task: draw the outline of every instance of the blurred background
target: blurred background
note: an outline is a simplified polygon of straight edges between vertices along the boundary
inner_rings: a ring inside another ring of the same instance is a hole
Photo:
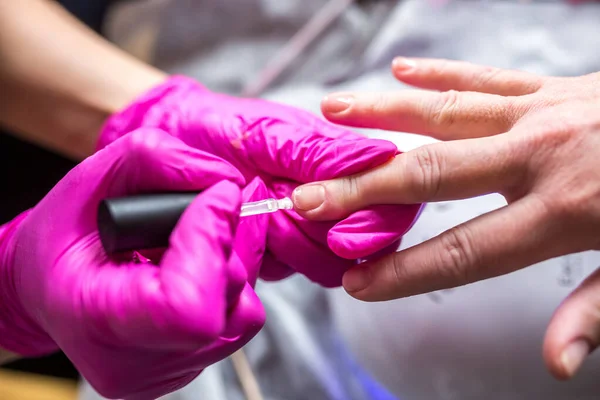
[[[70,161],[38,147],[19,140],[0,130],[0,170],[12,172],[0,174],[0,185],[3,193],[11,193],[3,199],[3,205],[0,209],[0,224],[7,222],[21,212],[35,205],[75,164]],[[63,354],[57,354],[46,358],[22,360],[0,368],[0,400],[70,400],[76,398],[76,385],[79,378],[77,371]],[[63,6],[96,31],[101,32],[105,15],[111,3],[115,3],[120,0],[57,0]],[[44,166],[44,168],[31,168],[31,164]]]

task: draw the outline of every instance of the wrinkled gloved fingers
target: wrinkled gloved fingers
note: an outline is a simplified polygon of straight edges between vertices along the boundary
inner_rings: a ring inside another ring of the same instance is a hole
[[[299,223],[300,217],[287,211],[281,211],[272,216],[267,239],[267,246],[277,263],[268,264],[271,269],[265,269],[264,275],[271,274],[273,279],[277,274],[286,271],[272,269],[275,266],[289,266],[295,271],[304,275],[314,282],[326,287],[336,287],[342,284],[342,275],[356,263],[352,260],[348,260],[338,257],[330,250],[327,244],[327,232],[333,223],[317,223],[309,221],[299,229],[295,225]],[[319,270],[315,271],[318,265]]]
[[[252,108],[260,110],[259,112],[264,113],[264,109],[268,109],[272,110],[270,115],[280,120],[301,126],[312,132],[335,139],[347,139],[351,140],[364,138],[365,137],[345,127],[340,126],[326,120],[320,116],[306,110],[284,104],[266,101],[259,99],[247,100],[254,103]]]
[[[225,327],[226,314],[228,305],[225,300],[229,283],[229,261],[238,223],[241,204],[241,191],[234,183],[223,181],[202,193],[195,202],[191,204],[181,218],[171,236],[169,248],[166,252],[160,267],[160,278],[172,318],[171,326],[178,326],[184,338],[196,343],[204,336],[210,340],[218,337]]]
[[[85,182],[87,185],[59,184],[39,203],[38,208],[42,210],[46,207],[54,213],[55,218],[59,219],[64,230],[75,230],[82,226],[89,226],[89,235],[96,235],[95,228],[98,203],[104,198],[149,192],[180,191],[191,191],[200,190],[222,180],[229,180],[240,186],[245,181],[240,173],[229,164],[216,157],[190,147],[179,140],[159,130],[151,129],[140,129],[122,138],[85,160],[70,172],[61,182]],[[55,244],[47,250],[47,257],[59,257],[64,248]],[[69,198],[69,207],[58,209],[52,203],[58,198]],[[98,247],[98,254],[102,253],[99,241],[93,244]],[[73,294],[82,288],[72,287]],[[89,263],[94,264],[99,260],[91,259]],[[72,282],[82,282],[83,277]],[[140,274],[148,274],[142,270]],[[69,291],[65,285],[65,292]]]
[[[265,321],[265,314],[263,306],[251,286],[247,284],[240,295],[237,303],[228,316],[227,330],[217,339],[207,347],[189,357],[178,357],[171,355],[164,357],[163,362],[155,368],[162,372],[158,375],[169,377],[160,381],[144,380],[148,383],[137,391],[144,394],[128,396],[125,400],[140,400],[155,399],[184,387],[196,378],[203,369],[222,360],[226,357],[234,353],[247,344],[263,328]],[[168,372],[179,371],[178,375],[174,377]]]
[[[261,330],[264,325],[266,317],[264,308],[259,298],[250,285],[246,283],[235,304],[232,305],[227,315],[227,326],[220,336],[207,346],[192,354],[192,362],[187,358],[172,357],[171,355],[166,355],[162,364],[156,367],[166,371],[181,371],[185,372],[187,367],[188,372],[192,373],[198,369],[202,369],[219,361],[226,357],[222,355],[231,355],[246,344]]]
[[[378,205],[356,212],[336,224],[328,233],[327,242],[332,251],[339,256],[348,259],[365,258],[379,252],[388,249],[390,253],[395,250],[392,245],[400,240],[403,235],[411,228],[416,221],[422,209],[422,205]]]
[[[240,139],[239,148],[235,149],[237,156],[247,160],[259,170],[269,175],[280,178],[303,183],[355,174],[378,166],[392,159],[397,153],[397,148],[393,143],[383,140],[363,138],[359,141],[355,138],[349,139],[337,139],[325,136],[303,126],[293,125],[283,121],[276,121],[269,119],[265,119],[258,122],[249,129],[247,137]]]
[[[132,399],[141,399],[156,398],[185,386],[195,378],[205,368],[224,359],[246,345],[261,330],[264,325],[266,317],[262,303],[250,285],[246,283],[235,304],[231,306],[227,316],[226,328],[218,338],[206,347],[194,354],[192,362],[187,358],[174,357],[170,355],[165,356],[163,362],[156,366],[157,370],[165,371],[160,376],[170,376],[169,371],[179,371],[180,375],[162,382],[148,381],[148,385],[143,387],[139,392],[144,392],[144,397],[132,397]]]
[[[202,352],[198,357],[198,363],[202,363],[206,366],[211,365],[223,359],[223,354],[232,354],[247,344],[263,328],[266,318],[265,311],[261,302],[254,290],[249,284],[246,284],[235,305],[232,306],[227,317],[227,327],[218,340],[216,340],[210,348]]]

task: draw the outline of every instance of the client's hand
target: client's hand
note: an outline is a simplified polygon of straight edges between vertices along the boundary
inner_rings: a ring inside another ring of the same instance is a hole
[[[0,347],[23,356],[36,356],[62,349],[81,373],[100,394],[109,398],[154,399],[184,386],[192,380],[207,366],[227,357],[248,342],[262,327],[265,316],[261,303],[248,283],[246,273],[260,263],[262,252],[245,248],[245,242],[263,248],[266,235],[266,218],[247,219],[250,226],[237,228],[244,180],[237,170],[219,158],[187,146],[180,140],[155,129],[146,129],[133,132],[90,157],[69,173],[37,206],[0,228]],[[131,258],[116,260],[107,257],[100,244],[96,223],[97,206],[103,198],[155,191],[193,191],[206,189],[185,212],[171,236],[170,244],[157,264],[134,262]],[[263,196],[259,181],[249,187]]]
[[[457,286],[503,274],[561,255],[600,248],[600,73],[573,78],[546,78],[521,72],[494,69],[457,62],[434,60],[397,60],[393,70],[400,80],[421,87],[446,92],[408,91],[385,94],[346,93],[329,96],[323,103],[323,111],[330,120],[351,125],[423,133],[444,141],[400,155],[383,167],[348,178],[324,182],[318,185],[326,194],[322,203],[305,212],[305,216],[314,220],[336,219],[373,204],[406,204],[466,198],[496,192],[505,196],[509,205],[461,225],[417,246],[349,271],[344,278],[344,286],[355,297],[366,300],[386,300]],[[549,327],[545,343],[545,358],[552,372],[561,379],[572,376],[588,353],[600,343],[600,269],[586,280],[559,308]],[[301,193],[295,200],[306,202]]]
[[[194,147],[222,157],[240,170],[246,178],[260,177],[267,185],[270,197],[290,196],[297,184],[348,175],[372,168],[388,161],[397,153],[397,148],[391,142],[368,139],[335,126],[302,110],[261,100],[235,98],[210,92],[191,79],[183,77],[175,77],[145,95],[128,108],[112,117],[107,123],[100,137],[100,147],[140,126],[154,126],[163,129]],[[323,285],[340,286],[342,274],[356,263],[356,259],[366,257],[380,251],[395,251],[399,240],[412,224],[420,209],[419,205],[404,206],[377,206],[354,213],[341,221],[316,223],[300,217],[293,211],[278,212],[270,216],[266,256],[260,275],[266,279],[280,279],[296,271]]]

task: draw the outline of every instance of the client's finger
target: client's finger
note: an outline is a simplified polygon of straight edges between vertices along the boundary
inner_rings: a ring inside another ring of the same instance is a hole
[[[312,183],[298,187],[294,192],[292,197],[297,212],[306,218],[313,220],[334,220],[343,218],[355,211],[377,204],[410,204],[459,199],[495,192],[503,193],[505,188],[511,188],[514,182],[521,180],[522,170],[521,166],[526,162],[526,154],[513,148],[512,141],[502,137],[495,137],[436,143],[396,156],[392,161],[369,171],[352,176]]]
[[[437,59],[396,58],[392,65],[392,70],[397,79],[405,83],[421,88],[442,91],[455,90],[480,92],[508,96],[516,96],[534,93],[543,85],[544,78],[536,75],[520,71],[502,69],[465,62]]]
[[[563,303],[556,312],[547,331],[544,346],[544,357],[551,372],[559,379],[569,379],[579,370],[586,357],[600,344],[600,268],[584,281]]]
[[[519,118],[526,113],[525,101],[515,98],[472,92],[461,92],[451,91],[440,93],[415,90],[406,90],[397,92],[381,93],[338,93],[327,96],[321,104],[322,112],[327,119],[333,122],[350,126],[425,134],[441,140],[449,140],[488,136],[508,131]]]
[[[421,244],[373,262],[369,262],[355,267],[344,275],[343,282],[344,287],[353,297],[368,301],[378,301],[394,299],[463,285],[514,271],[539,261],[559,255],[560,247],[550,242],[554,235],[550,224],[546,222],[546,213],[532,195],[503,208],[492,212],[449,230],[434,238]]]

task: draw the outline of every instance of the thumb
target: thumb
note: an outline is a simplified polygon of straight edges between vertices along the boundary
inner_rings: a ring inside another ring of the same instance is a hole
[[[555,313],[547,331],[544,346],[544,357],[547,365],[553,375],[559,379],[566,380],[574,376],[580,368],[588,355],[600,344],[600,269],[598,269],[579,286],[561,305]]]

